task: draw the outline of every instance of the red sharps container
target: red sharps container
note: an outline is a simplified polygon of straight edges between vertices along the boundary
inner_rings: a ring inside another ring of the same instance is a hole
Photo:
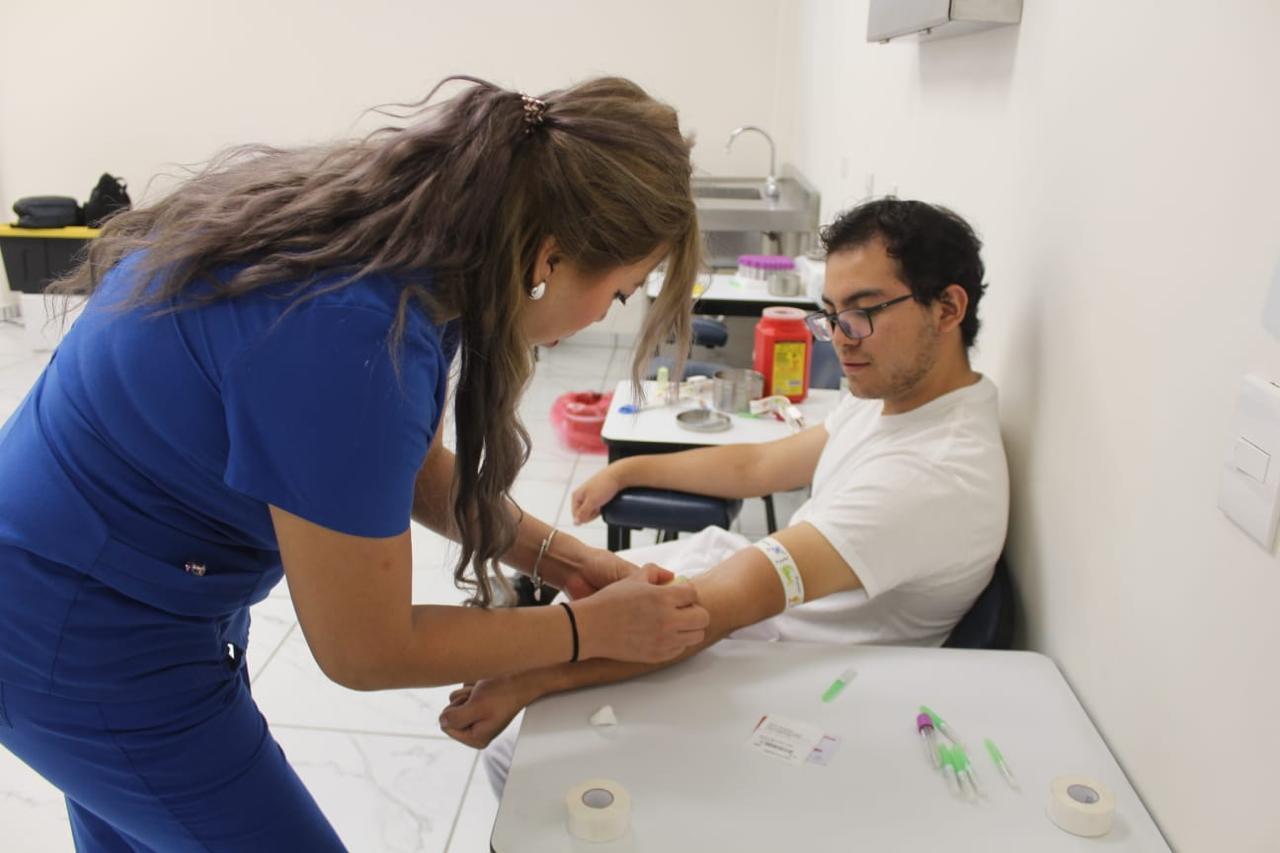
[[[794,402],[804,401],[809,388],[812,345],[812,336],[804,322],[805,312],[797,308],[779,306],[766,308],[755,329],[753,367],[764,376],[764,396],[784,395]]]

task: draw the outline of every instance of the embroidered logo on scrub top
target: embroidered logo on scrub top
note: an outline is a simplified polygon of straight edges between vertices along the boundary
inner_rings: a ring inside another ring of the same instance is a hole
[[[186,572],[200,578],[206,574],[206,567],[204,563],[186,562],[184,566]]]

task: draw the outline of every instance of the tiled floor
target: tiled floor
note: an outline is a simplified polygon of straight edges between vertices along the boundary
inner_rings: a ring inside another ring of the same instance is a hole
[[[253,610],[249,659],[254,693],[279,742],[347,845],[354,851],[485,851],[497,804],[473,751],[441,735],[435,721],[449,690],[435,689],[356,693],[334,685],[318,669],[301,634],[284,584]],[[545,352],[520,408],[533,440],[533,455],[514,487],[514,496],[528,511],[570,529],[583,540],[604,547],[606,530],[600,522],[573,529],[566,499],[572,488],[604,465],[603,457],[567,451],[557,441],[548,416],[553,399],[565,391],[611,388],[629,373],[629,350],[618,348],[567,345]],[[0,824],[7,853],[72,850],[61,794],[0,748]],[[428,530],[414,529],[414,602],[459,603],[465,596],[453,587],[451,545]],[[0,422],[16,408],[47,359],[23,349],[21,328],[0,322]],[[744,511],[746,533],[762,534],[763,517],[755,500]]]

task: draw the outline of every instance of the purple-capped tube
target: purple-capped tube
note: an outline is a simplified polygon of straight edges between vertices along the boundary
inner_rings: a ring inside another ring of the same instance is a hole
[[[937,746],[935,730],[929,715],[922,713],[917,715],[916,724],[927,755],[933,767],[938,770],[941,765]]]

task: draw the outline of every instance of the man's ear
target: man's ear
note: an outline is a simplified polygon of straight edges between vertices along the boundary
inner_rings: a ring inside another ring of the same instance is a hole
[[[939,331],[945,332],[959,327],[966,315],[969,301],[967,292],[959,284],[950,284],[940,293],[935,301],[940,310],[938,321]]]

